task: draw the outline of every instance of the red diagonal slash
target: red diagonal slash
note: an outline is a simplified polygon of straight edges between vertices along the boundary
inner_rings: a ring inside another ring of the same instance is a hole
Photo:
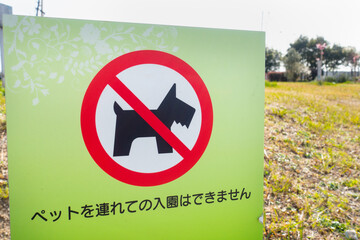
[[[204,152],[209,142],[211,134],[213,122],[213,111],[210,96],[204,83],[200,77],[190,65],[173,55],[163,52],[151,50],[142,50],[125,54],[115,59],[102,68],[92,81],[89,86],[84,96],[81,112],[81,128],[84,141],[88,151],[98,166],[113,178],[128,184],[139,186],[154,186],[170,182],[180,177],[192,168],[200,158]],[[149,173],[137,172],[126,168],[114,161],[113,157],[106,152],[98,136],[96,121],[96,112],[99,100],[106,86],[111,87],[120,96],[169,144],[183,157],[183,160],[174,166],[159,172]],[[201,120],[201,126],[199,135],[195,144],[190,150],[153,114],[116,76],[121,72],[127,69],[142,64],[158,64],[170,68],[182,75],[189,83],[193,88],[200,102]]]
[[[159,119],[137,98],[135,94],[130,91],[123,82],[116,77],[111,78],[113,79],[109,79],[109,83],[110,87],[117,92],[117,94],[123,98],[150,126],[169,144],[185,159],[192,152],[176,137],[174,133],[162,123],[160,119]]]

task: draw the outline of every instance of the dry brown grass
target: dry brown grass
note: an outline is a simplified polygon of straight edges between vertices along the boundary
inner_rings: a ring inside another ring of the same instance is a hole
[[[265,114],[265,150],[264,197],[265,204],[264,208],[266,223],[264,230],[264,239],[344,239],[344,230],[355,229],[359,234],[360,230],[360,90],[360,84],[348,84],[329,86],[320,86],[309,83],[279,83],[274,87],[266,87]]]

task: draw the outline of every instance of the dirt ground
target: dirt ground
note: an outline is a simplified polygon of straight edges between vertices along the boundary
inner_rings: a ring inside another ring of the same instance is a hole
[[[9,207],[8,188],[8,184],[7,151],[7,144],[6,133],[3,129],[1,133],[0,144],[1,142],[0,149],[0,189],[1,187],[0,196],[0,239],[5,240],[11,239],[10,238],[10,216]]]

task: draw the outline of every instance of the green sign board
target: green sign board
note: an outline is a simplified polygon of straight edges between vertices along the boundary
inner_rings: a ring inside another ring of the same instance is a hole
[[[262,215],[263,186],[264,33],[244,31],[123,23],[13,16],[4,16],[4,40],[10,200],[11,232],[12,239],[229,239],[261,239],[263,226],[259,219]]]

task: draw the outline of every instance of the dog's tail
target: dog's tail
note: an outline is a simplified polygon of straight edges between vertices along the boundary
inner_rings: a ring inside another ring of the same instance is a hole
[[[115,114],[118,115],[122,114],[124,110],[121,108],[119,104],[115,101],[113,106]]]

